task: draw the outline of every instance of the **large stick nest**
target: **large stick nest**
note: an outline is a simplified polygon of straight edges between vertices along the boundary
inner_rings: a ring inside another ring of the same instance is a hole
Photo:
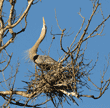
[[[49,70],[45,70],[47,69],[46,65],[44,68],[44,66],[39,69],[35,68],[36,69],[34,75],[32,75],[36,78],[34,80],[32,79],[30,83],[28,83],[27,91],[28,93],[32,93],[33,91],[33,97],[36,97],[43,93],[47,96],[51,98],[51,100],[56,97],[59,99],[63,99],[64,98],[69,97],[74,101],[73,97],[79,98],[79,91],[77,91],[83,87],[81,86],[88,86],[86,80],[85,81],[84,77],[88,77],[90,71],[87,72],[85,68],[85,67],[90,66],[88,65],[92,62],[87,63],[89,64],[84,64],[81,60],[78,64],[77,62],[74,64],[70,62],[66,63],[66,65],[58,66],[57,67],[53,65],[51,69]]]

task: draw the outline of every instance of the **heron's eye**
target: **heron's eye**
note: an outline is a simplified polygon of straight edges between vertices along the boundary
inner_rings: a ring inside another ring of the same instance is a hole
[[[39,55],[35,55],[33,58],[34,62],[38,57]]]

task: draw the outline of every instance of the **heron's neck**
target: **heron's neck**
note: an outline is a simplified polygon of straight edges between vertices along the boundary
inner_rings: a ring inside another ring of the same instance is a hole
[[[40,37],[31,49],[31,52],[36,53],[39,46],[42,41]]]
[[[39,38],[31,49],[32,52],[35,53],[36,53],[38,48],[40,44],[43,40],[45,38],[46,32],[46,26],[43,26],[42,31]]]

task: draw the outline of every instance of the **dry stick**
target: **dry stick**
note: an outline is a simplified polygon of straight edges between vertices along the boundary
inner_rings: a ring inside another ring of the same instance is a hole
[[[108,16],[105,20],[101,22],[101,24],[99,24],[96,28],[88,37],[83,40],[83,42],[87,40],[87,39],[95,36],[99,34],[98,33],[96,35],[92,36],[92,33],[93,35],[96,31],[97,32],[98,28],[103,24],[104,24],[105,21],[107,21],[110,16],[109,14]]]
[[[3,72],[8,66],[11,60],[12,54],[13,54],[12,52],[11,56],[8,57],[10,57],[8,62],[6,66],[4,66],[6,67],[1,70],[0,71],[1,72]]]
[[[73,41],[69,48],[71,48],[76,39],[78,35],[81,31],[85,21],[85,17],[82,16],[80,12],[78,13],[83,19],[83,21],[80,28]],[[80,11],[81,11],[81,10],[80,9]]]
[[[95,99],[97,99],[101,97],[105,92],[105,91],[109,85],[110,83],[110,79],[105,82],[107,83],[108,81],[108,83],[104,90],[103,91],[102,93],[102,88],[100,88],[100,93],[98,97],[96,97],[93,95],[79,95],[79,97],[89,97]]]

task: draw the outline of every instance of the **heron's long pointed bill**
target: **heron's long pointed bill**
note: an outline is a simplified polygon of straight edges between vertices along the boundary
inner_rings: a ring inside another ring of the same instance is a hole
[[[43,18],[43,25],[46,25],[45,22],[44,16]]]

